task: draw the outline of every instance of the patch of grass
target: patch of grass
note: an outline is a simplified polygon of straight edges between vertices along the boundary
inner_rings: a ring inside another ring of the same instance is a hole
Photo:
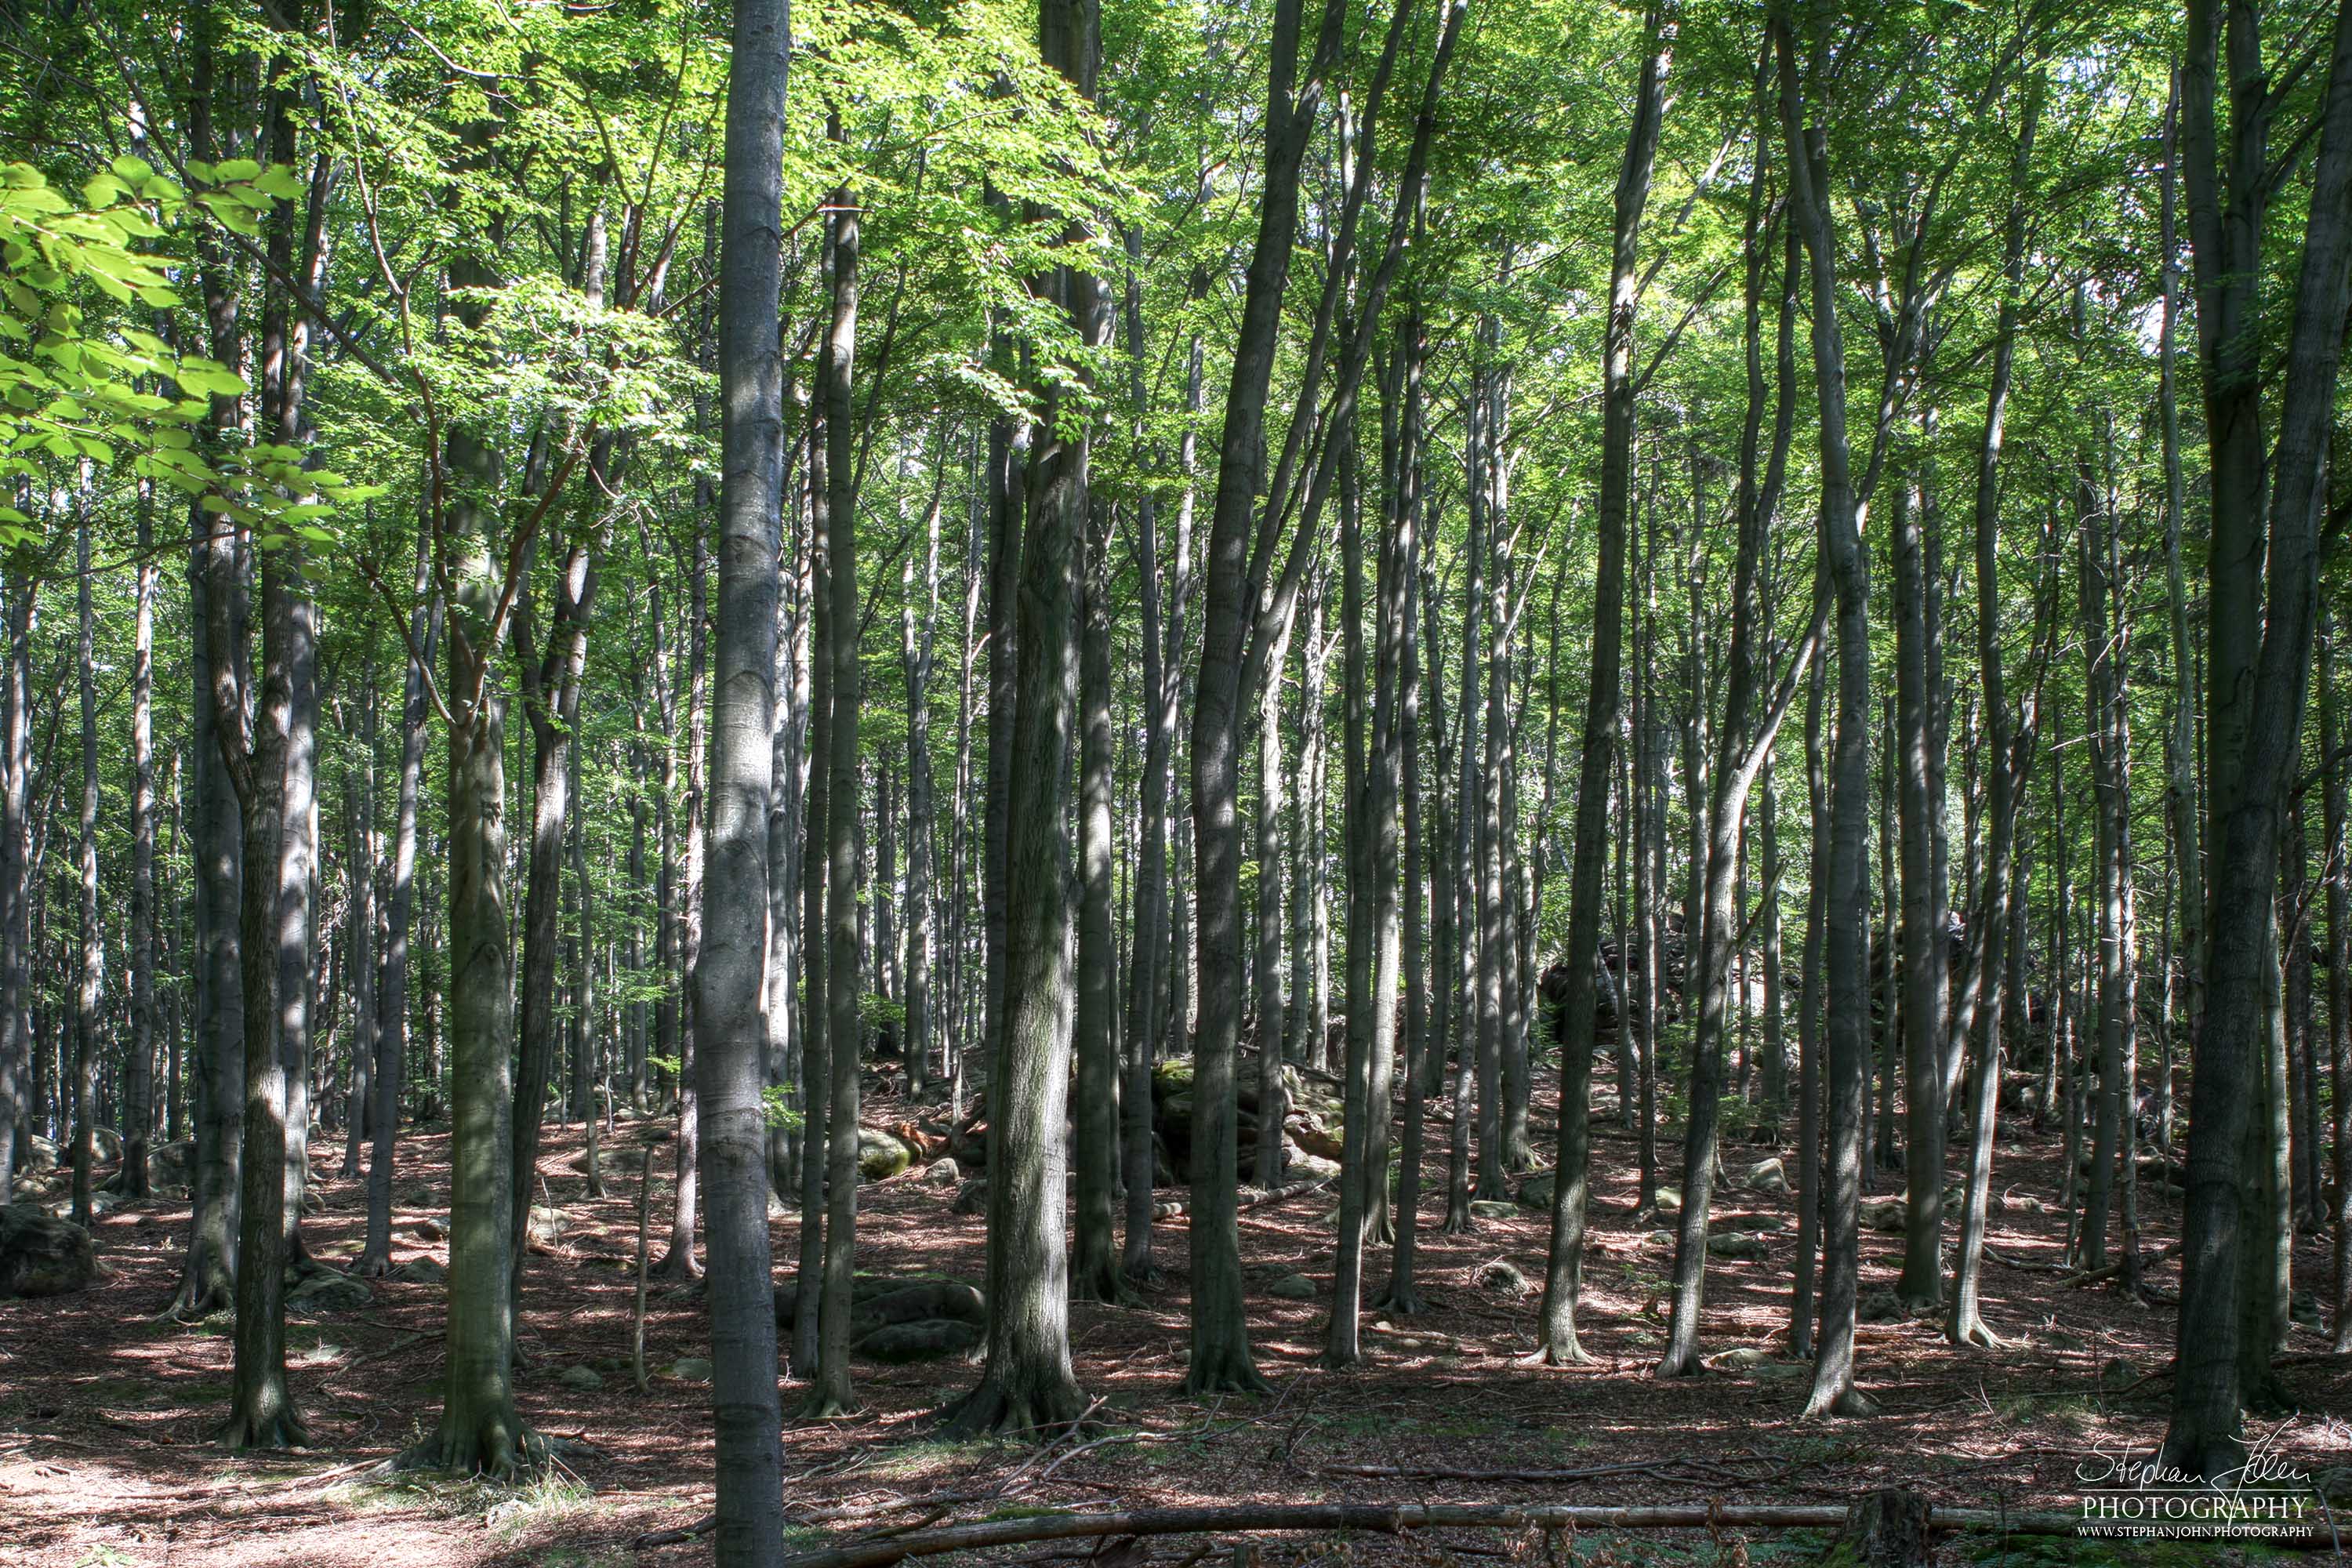
[[[972,1460],[1001,1446],[995,1438],[981,1438],[963,1442],[929,1438],[919,1438],[893,1446],[860,1472],[878,1479],[912,1479],[928,1474],[943,1465],[959,1459]]]
[[[596,1510],[593,1489],[572,1475],[551,1470],[541,1472],[519,1487],[509,1489],[484,1513],[484,1526],[495,1539],[510,1542],[531,1530]],[[501,1489],[481,1487],[484,1491]]]
[[[1997,1413],[2003,1420],[2030,1422],[2051,1421],[2080,1430],[2105,1413],[2096,1394],[2087,1394],[2046,1397],[2013,1395],[2000,1396],[1994,1401]]]
[[[634,1554],[625,1546],[601,1547],[582,1547],[560,1546],[531,1554],[521,1560],[531,1568],[625,1568],[634,1562]]]

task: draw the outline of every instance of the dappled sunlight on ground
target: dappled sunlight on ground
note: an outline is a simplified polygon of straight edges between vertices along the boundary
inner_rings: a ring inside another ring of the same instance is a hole
[[[1596,1113],[1594,1214],[1580,1329],[1591,1367],[1529,1367],[1549,1217],[1528,1207],[1442,1236],[1444,1122],[1433,1114],[1417,1278],[1431,1311],[1406,1319],[1367,1311],[1364,1364],[1342,1374],[1319,1370],[1332,1263],[1332,1192],[1313,1189],[1241,1214],[1255,1342],[1273,1395],[1196,1402],[1175,1397],[1187,1342],[1187,1242],[1181,1217],[1155,1231],[1160,1280],[1132,1306],[1073,1305],[1073,1354],[1099,1425],[1054,1449],[929,1442],[929,1415],[976,1378],[968,1362],[856,1366],[857,1414],[785,1429],[788,1511],[812,1531],[908,1525],[1007,1506],[1171,1505],[1309,1500],[1825,1501],[1899,1481],[1948,1504],[2066,1507],[2076,1465],[2095,1445],[2148,1447],[2163,1429],[2171,1310],[2062,1283],[2057,1151],[2048,1139],[2004,1130],[1983,1296],[2000,1351],[1957,1350],[1931,1320],[1864,1322],[1860,1379],[1880,1413],[1860,1420],[1799,1424],[1806,1369],[1783,1354],[1794,1200],[1736,1188],[1719,1193],[1714,1230],[1753,1229],[1764,1256],[1710,1262],[1703,1351],[1758,1350],[1739,1370],[1664,1383],[1647,1375],[1664,1340],[1672,1223],[1633,1215],[1635,1149],[1604,1095]],[[410,1564],[679,1565],[709,1559],[703,1540],[631,1550],[643,1532],[691,1528],[710,1502],[709,1388],[670,1373],[709,1346],[698,1292],[656,1278],[650,1291],[646,1393],[628,1369],[637,1177],[623,1158],[642,1130],[625,1123],[606,1143],[608,1195],[585,1198],[577,1128],[550,1131],[540,1174],[566,1223],[562,1240],[528,1258],[518,1397],[526,1420],[574,1444],[554,1471],[521,1489],[364,1472],[429,1430],[437,1414],[444,1288],[436,1281],[378,1280],[367,1308],[289,1324],[289,1382],[317,1446],[300,1455],[231,1458],[211,1445],[226,1408],[231,1352],[225,1318],[184,1325],[166,1318],[187,1217],[185,1203],[135,1205],[100,1220],[100,1288],[49,1301],[0,1303],[0,1563],[404,1568]],[[956,1190],[910,1173],[861,1189],[860,1268],[984,1277],[984,1219],[951,1212]],[[2284,1373],[2307,1412],[2276,1424],[2282,1456],[2313,1473],[2352,1464],[2352,1373],[2300,1323]],[[446,1134],[404,1134],[395,1183],[394,1264],[446,1260]],[[317,1257],[347,1267],[364,1231],[364,1184],[321,1173],[303,1232]],[[1863,1297],[1892,1288],[1901,1237],[1866,1230]],[[2178,1236],[2174,1199],[2142,1188],[2146,1246]],[[671,1147],[656,1145],[653,1253],[664,1250]],[[797,1216],[780,1209],[772,1227],[782,1278],[796,1258]],[[2296,1255],[2299,1285],[2326,1278],[2324,1246],[2306,1237]],[[1511,1263],[1532,1287],[1524,1295],[1481,1282],[1492,1260]],[[1418,1560],[1416,1543],[1366,1540],[1351,1554]],[[1293,1272],[1314,1282],[1312,1300],[1278,1299],[1265,1287]],[[1733,1178],[1770,1146],[1731,1144],[1724,1160]],[[1381,1247],[1368,1265],[1366,1300],[1378,1300],[1390,1258]],[[2178,1289],[2178,1263],[2149,1270],[2158,1293]],[[1286,1562],[1318,1552],[1274,1541],[1265,1555]],[[892,1121],[905,1110],[877,1096],[867,1120]],[[1682,1550],[1654,1535],[1643,1553]]]

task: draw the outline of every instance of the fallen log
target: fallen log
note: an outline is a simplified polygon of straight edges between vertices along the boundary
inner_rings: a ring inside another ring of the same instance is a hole
[[[1359,1531],[1388,1534],[1434,1528],[1581,1529],[1844,1528],[1849,1521],[1847,1505],[1751,1505],[1714,1503],[1701,1505],[1297,1504],[1045,1514],[971,1522],[871,1541],[858,1541],[785,1557],[782,1568],[881,1568],[913,1557],[1061,1540],[1202,1533]],[[1927,1523],[1935,1531],[1979,1530],[2038,1535],[2073,1535],[2079,1521],[2072,1515],[1934,1506]],[[2307,1544],[2325,1543],[2328,1537],[2315,1530]],[[2288,1543],[2272,1536],[2265,1544]]]
[[[2119,1259],[2096,1268],[2071,1274],[2060,1282],[2067,1288],[2077,1289],[2113,1279],[2124,1271],[2126,1260]],[[2176,1241],[2153,1251],[2141,1253],[2139,1259],[2140,1267],[2144,1268],[2154,1266],[2179,1255],[2181,1249],[2179,1243]]]

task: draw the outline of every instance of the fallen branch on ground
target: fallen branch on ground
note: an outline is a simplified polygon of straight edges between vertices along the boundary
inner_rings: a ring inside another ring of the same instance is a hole
[[[2070,1275],[2061,1282],[2068,1288],[2077,1289],[2114,1278],[2125,1269],[2127,1260],[2120,1259],[2099,1268]],[[2176,1241],[2154,1251],[2142,1253],[2138,1260],[2142,1268],[2154,1266],[2180,1253],[2180,1244]]]
[[[948,1552],[1076,1538],[1232,1532],[1360,1531],[1389,1534],[1432,1528],[1641,1529],[1680,1528],[1843,1528],[1850,1510],[1843,1505],[1709,1505],[1601,1506],[1299,1504],[1052,1514],[980,1521],[794,1554],[784,1559],[785,1568],[883,1568],[906,1559]],[[2015,1534],[2073,1535],[2078,1522],[2073,1515],[1936,1507],[1930,1514],[1931,1529],[1999,1531]],[[2326,1539],[2315,1531],[2312,1542]]]

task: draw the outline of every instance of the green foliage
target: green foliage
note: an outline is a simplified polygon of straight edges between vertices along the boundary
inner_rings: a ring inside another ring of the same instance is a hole
[[[383,487],[353,485],[332,472],[305,471],[300,451],[268,442],[207,454],[190,429],[220,399],[235,399],[248,390],[243,377],[214,360],[178,353],[172,342],[107,309],[93,317],[90,298],[162,315],[182,303],[171,282],[172,258],[152,247],[198,209],[237,235],[257,234],[260,218],[300,191],[290,172],[245,160],[186,165],[194,193],[138,157],[124,155],[84,183],[77,202],[26,163],[0,164],[0,474],[46,485],[50,462],[111,464],[127,445],[133,474],[202,499],[206,509],[257,529],[265,549],[295,535],[326,541],[316,521],[343,505],[383,493]],[[0,546],[27,545],[38,537],[30,516],[0,503]]]

